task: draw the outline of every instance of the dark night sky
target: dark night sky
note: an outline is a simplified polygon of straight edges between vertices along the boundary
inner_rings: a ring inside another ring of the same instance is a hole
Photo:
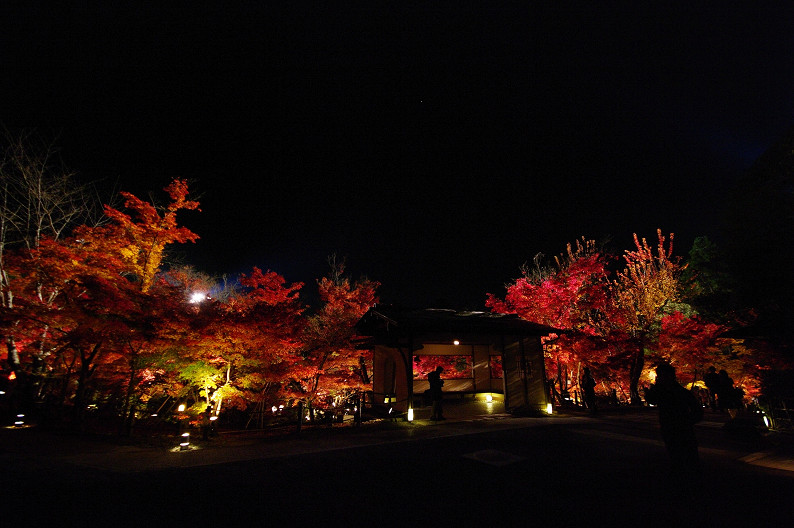
[[[37,8],[2,7],[0,122],[11,129],[34,127],[46,135],[56,135],[65,161],[87,179],[105,178],[142,197],[165,186],[174,177],[190,179],[201,198],[203,213],[184,215],[183,222],[202,237],[195,247],[185,247],[187,260],[207,272],[237,274],[255,265],[310,284],[327,270],[326,255],[347,256],[349,272],[382,281],[381,300],[425,307],[441,298],[458,307],[482,308],[486,292],[503,293],[502,284],[519,276],[519,267],[540,251],[553,256],[578,237],[611,238],[614,250],[630,248],[632,231],[653,238],[657,226],[678,236],[677,254],[684,255],[695,236],[705,234],[719,240],[725,195],[742,171],[794,124],[794,9],[621,8],[529,7],[530,2],[414,8],[400,2],[365,9],[295,8],[290,10],[215,8]]]

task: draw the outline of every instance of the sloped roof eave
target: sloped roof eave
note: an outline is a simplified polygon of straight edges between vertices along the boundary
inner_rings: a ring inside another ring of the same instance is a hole
[[[425,334],[440,335],[506,335],[543,336],[552,333],[566,333],[566,331],[524,320],[513,314],[495,314],[487,312],[461,312],[450,310],[407,310],[388,307],[374,307],[365,314],[356,326],[362,335],[371,335],[383,333],[420,336]]]

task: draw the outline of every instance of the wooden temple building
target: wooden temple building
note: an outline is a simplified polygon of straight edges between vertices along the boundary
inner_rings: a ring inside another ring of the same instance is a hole
[[[546,413],[550,402],[546,385],[542,338],[559,330],[520,319],[515,315],[441,309],[405,309],[387,306],[375,306],[368,311],[357,324],[357,334],[367,337],[366,347],[373,349],[373,399],[376,404],[382,402],[412,420],[414,406],[420,406],[422,395],[429,386],[426,375],[438,366],[443,366],[444,394],[503,395],[505,410],[511,413]]]

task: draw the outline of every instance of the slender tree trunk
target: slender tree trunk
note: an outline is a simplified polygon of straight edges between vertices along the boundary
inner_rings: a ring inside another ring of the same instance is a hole
[[[12,370],[15,371],[19,369],[20,363],[19,355],[15,340],[12,334],[6,337],[7,359],[8,363]]]
[[[49,325],[45,325],[40,335],[38,349],[33,358],[33,362],[32,373],[35,375],[40,375],[44,368],[45,358],[49,356],[51,353],[45,350],[45,346],[49,333]]]
[[[96,343],[89,353],[80,347],[80,358],[81,362],[73,412],[74,421],[73,426],[77,429],[82,428],[85,412],[87,383],[93,373],[94,369],[93,362],[97,356],[101,347],[101,343]]]
[[[0,299],[4,308],[10,309],[14,308],[14,296],[12,291],[9,286],[8,276],[3,265],[3,254],[5,238],[4,235],[5,227],[4,216],[0,214],[0,224],[2,224],[2,232],[0,238]],[[13,371],[17,371],[20,364],[19,354],[13,334],[9,333],[6,337],[7,361]],[[11,327],[17,326],[18,321],[15,321]]]
[[[216,406],[216,417],[220,414],[222,404],[223,396],[223,392],[221,391],[218,396]],[[226,378],[224,385],[229,385],[230,381],[231,363],[227,363]]]
[[[370,380],[365,359],[363,355],[359,357],[359,362],[362,381],[365,384],[369,384]]]
[[[72,410],[73,418],[73,427],[76,429],[80,429],[82,425],[82,421],[84,413],[86,385],[89,375],[89,371],[87,363],[83,361],[80,366],[78,378],[78,382],[75,393],[74,406]]]
[[[60,389],[60,396],[58,400],[58,410],[59,418],[64,418],[64,407],[66,403],[69,390],[70,381],[73,371],[73,363],[67,365],[64,361],[65,370],[61,380]]]
[[[355,398],[354,422],[357,427],[361,426],[362,420],[363,409],[362,408],[363,404],[363,400],[361,391],[357,391]]]
[[[639,381],[645,364],[644,349],[644,339],[638,339],[631,363],[630,372],[630,393],[631,405],[642,405],[642,400],[639,391]]]
[[[130,365],[130,374],[126,390],[122,413],[122,419],[119,432],[120,436],[128,436],[131,434],[132,424],[132,414],[131,403],[134,390],[137,373],[137,351],[132,351],[132,355],[129,363]]]
[[[300,401],[298,404],[297,413],[297,423],[296,432],[299,433],[301,432],[303,417],[304,402]]]

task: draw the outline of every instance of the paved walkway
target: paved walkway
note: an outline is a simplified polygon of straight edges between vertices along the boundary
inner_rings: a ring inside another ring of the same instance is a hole
[[[163,445],[121,445],[101,439],[91,439],[62,433],[42,431],[33,427],[20,429],[8,428],[0,429],[0,464],[32,464],[39,467],[49,464],[70,464],[118,472],[135,472],[200,466],[295,455],[423,439],[472,434],[501,429],[558,425],[594,425],[586,429],[576,429],[583,434],[611,435],[622,440],[661,443],[657,437],[633,433],[631,423],[646,433],[655,427],[656,415],[652,410],[621,409],[602,412],[594,418],[575,410],[559,412],[547,417],[515,417],[505,413],[501,402],[488,403],[469,401],[449,401],[445,406],[446,421],[434,422],[429,420],[430,408],[416,409],[414,422],[383,420],[365,423],[360,428],[348,423],[329,426],[305,427],[299,435],[291,428],[275,431],[250,431],[224,432],[208,441],[194,440],[187,450],[179,450],[177,437],[165,439]],[[701,446],[701,451],[727,455],[746,463],[794,473],[794,434],[773,432],[765,436],[763,441],[730,452],[722,447]],[[700,431],[726,429],[727,416],[707,412],[704,420],[697,426]]]
[[[34,427],[20,429],[12,428],[0,429],[0,462],[15,460],[19,463],[42,465],[48,462],[80,465],[111,471],[130,472],[210,465],[239,461],[279,457],[430,438],[467,434],[479,431],[544,424],[528,418],[515,418],[505,413],[502,404],[488,404],[468,401],[452,403],[445,408],[446,420],[437,422],[429,420],[430,408],[417,409],[415,421],[409,423],[403,420],[374,420],[356,427],[350,422],[328,426],[304,426],[299,434],[291,427],[265,431],[226,431],[206,441],[194,438],[187,449],[178,448],[179,437],[163,438],[163,445],[120,445],[111,441],[63,433],[38,430]]]

